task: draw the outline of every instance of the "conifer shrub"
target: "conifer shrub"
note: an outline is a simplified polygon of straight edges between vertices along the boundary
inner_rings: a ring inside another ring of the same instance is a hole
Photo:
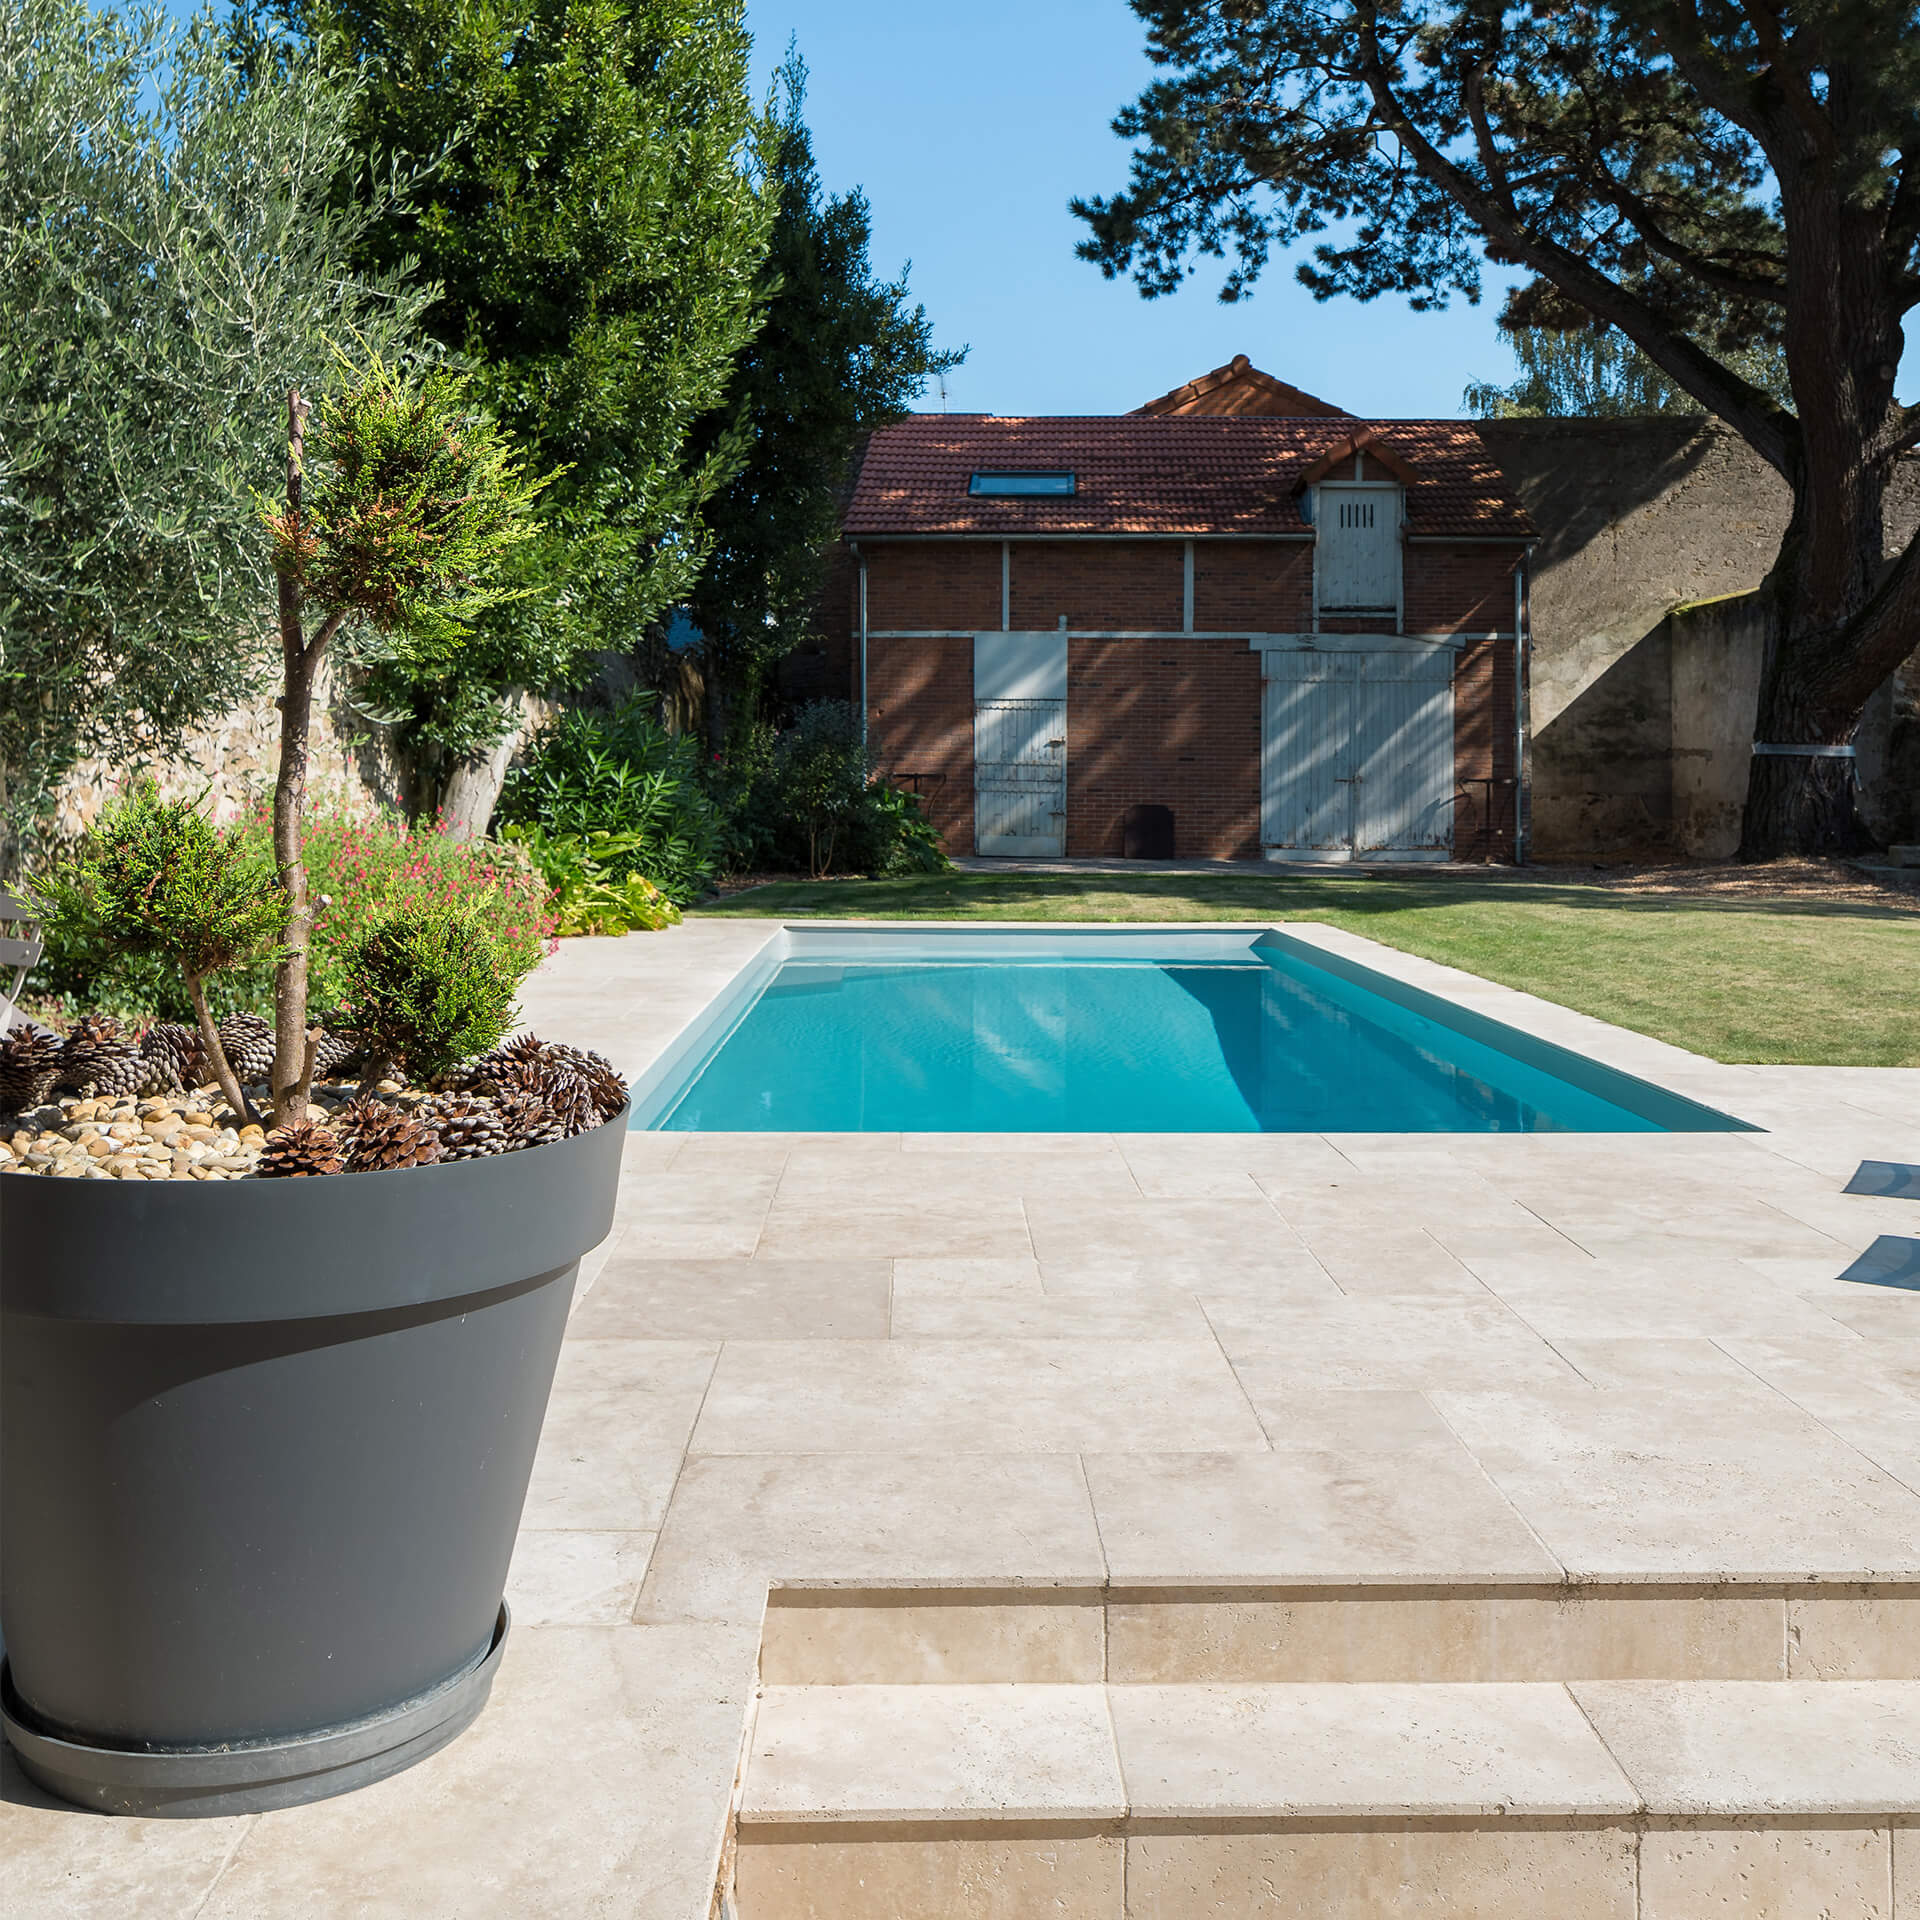
[[[286,904],[270,861],[212,824],[192,799],[162,800],[150,781],[108,807],[74,853],[33,889],[35,903],[59,937],[149,959],[176,971],[200,1033],[202,1047],[234,1112],[249,1111],[221,1042],[207,998],[206,980],[271,952],[287,924]]]
[[[348,1019],[366,1044],[366,1081],[375,1081],[395,1067],[422,1081],[438,1077],[459,1063],[489,1051],[511,1030],[516,1020],[515,993],[531,966],[494,934],[480,904],[434,900],[408,904],[373,925],[347,950],[343,961]]]

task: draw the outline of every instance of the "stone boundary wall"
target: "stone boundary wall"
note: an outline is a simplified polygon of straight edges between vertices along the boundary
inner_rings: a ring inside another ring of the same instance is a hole
[[[279,716],[274,688],[265,685],[253,698],[226,716],[191,732],[179,754],[145,763],[91,758],[76,765],[57,788],[50,834],[56,845],[77,838],[98,816],[103,806],[144,773],[151,773],[167,798],[206,793],[212,818],[223,824],[240,818],[271,797],[278,762]],[[395,771],[376,740],[361,738],[328,662],[323,663],[316,687],[311,742],[309,790],[317,798],[331,797],[355,804],[399,804]]]
[[[1774,560],[1790,504],[1785,484],[1730,429],[1698,417],[1635,420],[1485,420],[1478,430],[1540,531],[1532,557],[1531,858],[1556,862],[1680,853],[1689,857],[1724,857],[1733,850],[1724,807],[1743,798],[1761,645],[1747,618],[1705,614],[1702,605],[1749,593]],[[1883,839],[1914,837],[1914,773],[1920,770],[1920,655],[1880,695],[1862,733],[1863,814]],[[1920,522],[1920,462],[1904,462],[1888,499],[1888,547],[1897,551]],[[1711,714],[1701,705],[1720,698],[1733,707]]]

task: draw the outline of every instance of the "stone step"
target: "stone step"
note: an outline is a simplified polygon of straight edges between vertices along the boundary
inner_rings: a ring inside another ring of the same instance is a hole
[[[1528,1585],[926,1589],[775,1588],[764,1615],[760,1678],[775,1686],[943,1683],[1523,1682],[1549,1680],[1920,1680],[1920,1583],[1641,1582]]]
[[[1566,1682],[772,1686],[761,1697],[740,1793],[733,1897],[740,1920],[1214,1920],[1233,1915],[1348,1920],[1439,1914],[1550,1920],[1693,1920],[1723,1912],[1790,1920],[1920,1917],[1920,1681],[1608,1680]]]

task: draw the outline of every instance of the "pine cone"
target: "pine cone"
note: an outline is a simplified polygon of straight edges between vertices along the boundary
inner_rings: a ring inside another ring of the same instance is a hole
[[[338,1139],[329,1127],[312,1121],[301,1121],[270,1131],[256,1170],[260,1177],[307,1177],[337,1174],[346,1170]]]
[[[628,1098],[628,1084],[610,1062],[596,1052],[576,1048],[560,1043],[549,1043],[545,1049],[548,1060],[563,1062],[586,1084],[591,1094],[597,1119],[603,1122],[610,1119],[624,1107]]]
[[[361,1036],[351,1031],[323,1030],[316,1051],[315,1077],[319,1080],[329,1080],[355,1068],[365,1055],[365,1044]]]
[[[23,1112],[41,1105],[50,1097],[57,1079],[63,1047],[58,1037],[29,1026],[18,1026],[0,1037],[0,1113]]]
[[[420,1110],[420,1118],[432,1126],[440,1142],[442,1160],[455,1161],[497,1154],[508,1150],[508,1131],[494,1102],[488,1098],[455,1093],[430,1102]]]
[[[390,1171],[433,1164],[443,1158],[440,1140],[430,1124],[415,1115],[377,1100],[353,1101],[338,1112],[334,1121],[346,1144],[350,1172]]]
[[[447,1077],[461,1090],[491,1094],[509,1091],[533,1091],[544,1054],[544,1045],[530,1034],[523,1034],[464,1064]]]
[[[57,1073],[57,1084],[83,1095],[101,1094],[115,1096],[137,1092],[147,1077],[147,1066],[137,1046],[123,1037],[120,1023],[108,1015],[85,1015],[74,1023],[62,1048]]]
[[[147,1065],[147,1076],[141,1090],[150,1093],[185,1091],[202,1084],[204,1053],[199,1035],[194,1029],[174,1023],[158,1023],[149,1029],[140,1042],[140,1051]]]
[[[276,1040],[273,1027],[262,1017],[249,1013],[237,1013],[220,1022],[217,1029],[222,1048],[237,1080],[243,1084],[265,1083],[270,1079],[276,1052]]]
[[[567,1138],[592,1130],[600,1124],[602,1119],[593,1087],[584,1076],[563,1060],[548,1063],[539,1096],[549,1111],[562,1122]]]
[[[510,1094],[538,1099],[564,1129],[563,1137],[587,1131],[613,1116],[627,1101],[627,1087],[619,1073],[600,1055],[568,1046],[545,1043],[530,1033],[520,1035],[470,1064],[462,1076],[467,1089],[503,1099]]]
[[[552,1143],[568,1137],[564,1121],[550,1110],[540,1097],[526,1092],[510,1090],[496,1097],[496,1105],[505,1136],[505,1151],[513,1151]]]

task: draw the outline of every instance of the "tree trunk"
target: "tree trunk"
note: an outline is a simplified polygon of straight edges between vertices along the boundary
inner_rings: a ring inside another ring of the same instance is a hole
[[[217,1083],[230,1108],[242,1124],[252,1124],[257,1117],[238,1082],[221,1042],[206,999],[202,977],[188,972],[185,977],[187,993],[194,1012],[203,1051]]]
[[[273,833],[275,861],[288,909],[281,957],[275,976],[276,1047],[270,1082],[274,1126],[286,1126],[305,1118],[308,1047],[308,955],[313,917],[302,851],[313,688],[322,657],[345,615],[328,614],[310,640],[304,633],[304,598],[298,581],[283,571],[278,582],[278,614],[283,656],[280,756],[274,796]],[[300,516],[304,426],[309,407],[296,390],[288,395],[287,512],[296,524]]]
[[[1920,542],[1911,543],[1890,568],[1882,566],[1885,466],[1862,459],[1854,469],[1843,512],[1813,483],[1802,488],[1770,582],[1770,627],[1754,735],[1755,745],[1779,748],[1850,748],[1870,698],[1920,643]],[[1871,842],[1856,810],[1856,766],[1851,754],[1754,753],[1738,858],[1757,862],[1785,855],[1836,857],[1857,853]],[[1814,542],[1806,529],[1825,506],[1828,537]],[[1851,542],[1858,564],[1851,570],[1833,548]]]
[[[450,775],[439,815],[440,830],[450,839],[467,844],[485,837],[510,765],[521,739],[522,725],[517,721],[487,753],[456,762]]]

